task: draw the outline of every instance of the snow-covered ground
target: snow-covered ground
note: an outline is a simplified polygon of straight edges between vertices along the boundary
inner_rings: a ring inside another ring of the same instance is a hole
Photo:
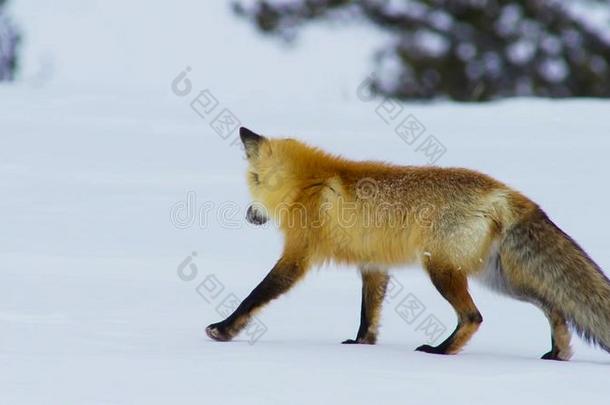
[[[0,86],[0,304],[0,402],[69,404],[188,403],[256,404],[463,403],[603,403],[610,396],[607,374],[610,356],[574,338],[575,358],[567,364],[537,360],[550,347],[549,327],[537,308],[495,295],[473,283],[471,292],[486,321],[461,355],[445,357],[413,352],[428,338],[420,322],[433,315],[449,334],[455,325],[454,313],[419,269],[397,269],[394,276],[402,288],[385,306],[378,346],[340,345],[341,340],[354,337],[359,319],[360,280],[354,269],[331,266],[311,272],[293,291],[269,305],[258,317],[267,330],[252,344],[244,334],[231,343],[211,342],[202,328],[221,319],[227,298],[246,296],[270,269],[281,249],[281,237],[272,226],[257,228],[243,221],[248,200],[244,177],[245,163],[233,132],[224,140],[209,126],[215,115],[227,108],[245,125],[271,136],[293,136],[355,159],[375,159],[425,165],[429,159],[418,146],[431,134],[447,149],[437,164],[479,169],[505,181],[539,202],[559,225],[583,245],[604,269],[610,268],[607,173],[610,169],[610,102],[589,100],[573,101],[517,100],[482,105],[445,103],[403,105],[397,119],[390,120],[380,100],[362,101],[356,91],[366,69],[365,30],[353,29],[327,36],[328,28],[316,27],[306,33],[302,47],[292,52],[255,36],[249,26],[230,17],[225,6],[183,0],[170,9],[136,0],[115,16],[114,2],[55,1],[52,6],[14,0],[13,12],[31,32],[28,44],[26,70],[20,84]],[[412,113],[427,129],[418,142],[408,146],[394,131],[398,121]],[[211,116],[200,117],[189,105],[205,89],[219,102]],[[400,317],[400,302],[414,296],[426,309],[410,324]],[[171,81],[189,65],[190,94],[178,97],[172,89]],[[38,58],[53,55],[53,76],[45,76]],[[224,287],[214,299],[205,290],[215,284]],[[95,50],[85,40],[99,41]]]

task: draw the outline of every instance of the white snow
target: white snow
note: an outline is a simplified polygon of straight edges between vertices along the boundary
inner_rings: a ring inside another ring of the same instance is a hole
[[[475,168],[501,179],[532,197],[606,269],[610,267],[607,173],[610,169],[609,101],[554,101],[523,99],[479,105],[450,103],[400,104],[382,119],[381,100],[361,101],[355,92],[366,73],[366,58],[376,38],[357,28],[328,35],[327,27],[306,29],[299,48],[288,52],[275,42],[259,38],[245,22],[234,19],[219,2],[182,1],[160,5],[147,1],[94,3],[66,0],[46,4],[15,0],[13,11],[31,31],[27,44],[26,72],[20,83],[0,86],[0,328],[0,403],[104,404],[159,403],[237,404],[363,404],[367,403],[474,404],[604,403],[610,395],[607,376],[610,356],[574,338],[575,358],[566,364],[537,359],[551,347],[549,329],[542,313],[533,306],[500,297],[472,282],[471,292],[486,321],[461,355],[446,357],[413,352],[414,348],[427,342],[424,322],[439,321],[445,338],[455,327],[454,313],[419,269],[397,269],[385,307],[377,346],[341,345],[342,340],[355,337],[359,319],[360,281],[355,269],[332,266],[313,271],[293,291],[267,306],[258,316],[259,327],[229,343],[211,342],[204,334],[204,326],[217,321],[236,298],[244,298],[271,268],[281,249],[282,239],[273,226],[254,227],[243,220],[249,200],[245,182],[245,163],[234,132],[223,139],[209,126],[213,118],[226,107],[246,126],[272,136],[292,136],[355,159],[376,159],[408,164],[436,164]],[[409,146],[393,130],[411,114],[426,128]],[[198,116],[189,105],[205,88],[219,102],[211,115]],[[171,91],[171,81],[187,66],[191,66],[191,93],[180,98]],[[40,82],[37,75],[39,55],[53,54],[55,75]],[[406,310],[408,304],[419,308],[417,317]]]

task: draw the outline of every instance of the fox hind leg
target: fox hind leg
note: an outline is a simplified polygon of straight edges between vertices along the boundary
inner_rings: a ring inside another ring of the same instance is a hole
[[[376,268],[373,269],[362,266],[360,269],[362,280],[361,315],[360,320],[360,325],[355,339],[349,339],[342,342],[344,344],[375,344],[376,342],[382,305],[386,292],[389,279],[387,272]]]
[[[552,334],[551,338],[552,344],[551,350],[542,356],[542,359],[549,360],[558,360],[562,361],[569,360],[572,355],[570,344],[571,335],[565,318],[562,314],[555,310],[544,309],[545,314],[549,321],[551,328]]]
[[[441,354],[455,354],[463,348],[477,330],[482,322],[482,317],[474,303],[468,291],[468,285],[466,276],[464,273],[450,265],[439,263],[430,262],[426,264],[426,268],[434,285],[442,296],[451,304],[456,312],[458,319],[458,323],[454,332],[444,341],[437,346],[423,345],[415,350],[428,353]]]

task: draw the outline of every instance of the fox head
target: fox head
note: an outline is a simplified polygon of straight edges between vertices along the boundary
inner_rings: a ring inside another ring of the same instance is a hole
[[[240,127],[240,135],[248,162],[247,183],[252,197],[255,202],[248,208],[246,216],[247,221],[253,224],[260,225],[266,223],[281,204],[288,203],[287,195],[291,186],[288,164],[284,151],[283,144],[292,141],[287,139],[270,139],[256,133],[244,127]]]
[[[254,202],[248,209],[246,217],[249,222],[258,225],[263,224],[272,218],[282,227],[287,224],[308,220],[302,217],[300,209],[305,208],[303,205],[315,204],[314,200],[318,197],[324,197],[324,193],[315,193],[321,190],[336,192],[341,190],[341,185],[332,179],[337,175],[337,169],[346,163],[341,159],[291,138],[267,138],[246,128],[240,127],[240,134],[248,161],[247,183]]]

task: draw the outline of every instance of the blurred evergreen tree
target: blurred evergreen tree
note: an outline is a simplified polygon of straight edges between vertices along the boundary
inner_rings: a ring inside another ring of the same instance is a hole
[[[20,40],[20,36],[15,26],[5,12],[6,0],[0,0],[0,81],[13,80],[17,69],[17,57],[18,47]]]
[[[305,22],[317,20],[369,22],[391,34],[392,41],[376,53],[377,70],[370,83],[371,90],[382,95],[402,99],[414,99],[447,98],[464,101],[476,101],[515,96],[574,97],[610,97],[610,23],[603,29],[593,28],[581,14],[594,11],[608,12],[609,0],[275,0],[235,0],[232,7],[238,15],[250,19],[263,33],[276,34],[290,41]]]

